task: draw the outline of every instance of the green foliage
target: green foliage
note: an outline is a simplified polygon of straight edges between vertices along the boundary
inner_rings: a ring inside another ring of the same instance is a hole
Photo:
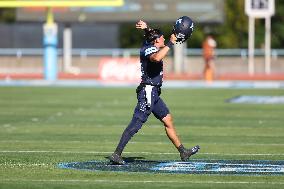
[[[1,9],[0,7],[0,22],[2,22],[11,23],[15,21],[15,9]]]
[[[218,44],[218,48],[247,48],[248,44],[248,16],[246,15],[244,10],[245,6],[245,0],[226,0],[224,8],[224,23],[220,24],[205,24],[195,23],[195,29],[188,43],[188,48],[200,48],[205,37],[209,33],[215,37]],[[272,39],[271,44],[272,48],[284,48],[284,33],[281,31],[284,31],[284,27],[283,23],[284,19],[284,1],[276,0],[276,12],[275,16],[273,16],[271,21],[272,25]],[[135,23],[130,24],[121,26],[121,47],[139,47],[142,42],[143,38],[142,39],[143,34],[139,35],[137,31],[134,26]],[[264,19],[256,19],[255,24],[255,36],[256,34],[255,44],[256,48],[262,48],[264,44],[265,38],[265,24]],[[165,24],[162,24],[162,28],[165,34],[166,40],[171,32],[172,27],[169,23]],[[159,26],[158,22],[155,24]],[[151,27],[153,25],[150,23]]]
[[[247,17],[244,12],[244,1],[226,0],[225,7],[225,20],[224,24],[217,26],[216,31],[216,38],[218,43],[218,47],[221,48],[241,48],[245,47],[247,39],[247,21]]]
[[[135,24],[131,23],[133,24],[126,23],[128,24],[122,24],[120,27],[120,47],[125,48],[138,48],[141,46],[143,39],[143,31],[139,31],[139,33],[135,27]]]
[[[224,8],[224,23],[220,24],[205,24],[195,23],[195,29],[191,37],[187,42],[189,48],[200,48],[203,41],[208,32],[217,38],[218,48],[247,48],[248,44],[248,18],[244,10],[244,0],[226,0]],[[280,0],[275,0],[276,6],[276,13],[271,19],[272,27],[271,44],[272,48],[284,48],[284,27],[283,23],[284,19],[284,1]],[[128,23],[120,25],[120,48],[138,48],[141,46],[143,39],[143,31],[138,31],[135,27],[135,23]],[[255,26],[256,37],[255,42],[256,49],[263,47],[265,39],[265,24],[264,19],[256,19]],[[15,13],[15,9],[0,9],[0,22],[11,23],[15,22],[16,15]],[[148,23],[153,27],[157,27],[163,30],[163,31],[167,40],[170,35],[172,30],[172,25],[168,23]]]
[[[274,48],[284,48],[284,28],[283,21],[284,23],[284,1],[282,0],[277,0],[275,1],[276,5],[276,12],[275,16],[272,17],[272,36],[272,41],[271,41],[273,49]]]

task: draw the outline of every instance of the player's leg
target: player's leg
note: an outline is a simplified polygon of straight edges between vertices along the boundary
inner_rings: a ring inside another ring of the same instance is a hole
[[[200,148],[198,145],[190,149],[186,149],[181,142],[177,134],[173,121],[172,117],[166,105],[161,98],[160,98],[155,105],[152,112],[156,117],[156,118],[160,119],[163,124],[164,124],[166,133],[168,137],[174,145],[178,150],[180,154],[181,160],[184,161],[188,160],[189,157],[194,154],[197,153]]]
[[[213,78],[212,75],[212,71],[210,63],[210,59],[208,57],[205,62],[204,73],[204,77],[207,82],[211,82]]]
[[[142,126],[147,120],[151,112],[151,108],[147,108],[146,103],[147,105],[145,98],[145,91],[143,87],[141,90],[137,91],[137,94],[138,102],[136,107],[131,121],[127,127],[124,131],[118,144],[115,151],[109,158],[113,163],[120,164],[125,164],[125,163],[122,158],[121,155],[125,147],[132,137],[140,130]]]
[[[204,58],[204,63],[203,72],[203,76],[206,80],[206,73],[209,67],[208,63],[208,59],[206,58]]]
[[[176,132],[176,130],[174,126],[171,114],[168,114],[161,120],[164,124],[166,133],[168,137],[177,149],[181,144],[180,140]]]
[[[162,121],[164,124],[166,132],[168,137],[172,142],[178,150],[180,152],[180,156],[182,161],[187,161],[190,156],[195,154],[196,153],[197,153],[200,148],[198,145],[190,149],[186,149],[182,144],[177,134],[173,123],[171,114],[168,114],[167,116],[162,119]]]
[[[209,61],[209,66],[211,71],[212,79],[214,79],[216,71],[216,67],[214,61],[214,57],[212,57]]]
[[[121,156],[121,155],[125,147],[130,140],[141,128],[143,124],[143,121],[142,121],[134,114],[132,119],[128,126],[124,131],[117,146],[115,151],[109,158],[112,162],[118,164],[122,165],[126,163],[124,161]]]

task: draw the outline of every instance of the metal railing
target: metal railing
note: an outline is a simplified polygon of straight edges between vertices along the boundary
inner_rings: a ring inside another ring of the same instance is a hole
[[[125,57],[130,56],[135,56],[139,55],[139,49],[137,48],[121,49],[123,48],[115,48],[113,49],[72,49],[72,55],[75,56],[87,57],[90,56],[112,56],[114,57],[121,56]],[[7,48],[3,49],[0,49],[0,56],[15,56],[19,58],[23,56],[42,56],[44,53],[44,49],[38,48]],[[216,49],[216,55],[219,56],[239,56],[244,58],[248,56],[248,50],[246,49]],[[202,56],[202,49],[194,48],[189,48],[191,49],[186,49],[186,55],[191,56]],[[271,56],[275,58],[279,56],[284,56],[284,49],[272,49],[271,52]],[[265,52],[264,53],[264,49],[255,49],[255,56],[264,56]],[[62,57],[63,51],[62,49],[58,49],[58,55]]]

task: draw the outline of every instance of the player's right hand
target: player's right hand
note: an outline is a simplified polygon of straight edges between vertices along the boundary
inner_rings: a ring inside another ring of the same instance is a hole
[[[141,20],[139,20],[136,24],[136,28],[138,29],[142,29],[142,30],[147,28],[147,23]]]

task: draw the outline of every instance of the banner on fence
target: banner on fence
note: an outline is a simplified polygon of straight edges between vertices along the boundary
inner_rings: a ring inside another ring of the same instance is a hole
[[[99,77],[102,81],[111,82],[119,82],[134,83],[138,83],[141,79],[141,68],[140,63],[138,58],[104,58],[100,60],[99,69]]]

